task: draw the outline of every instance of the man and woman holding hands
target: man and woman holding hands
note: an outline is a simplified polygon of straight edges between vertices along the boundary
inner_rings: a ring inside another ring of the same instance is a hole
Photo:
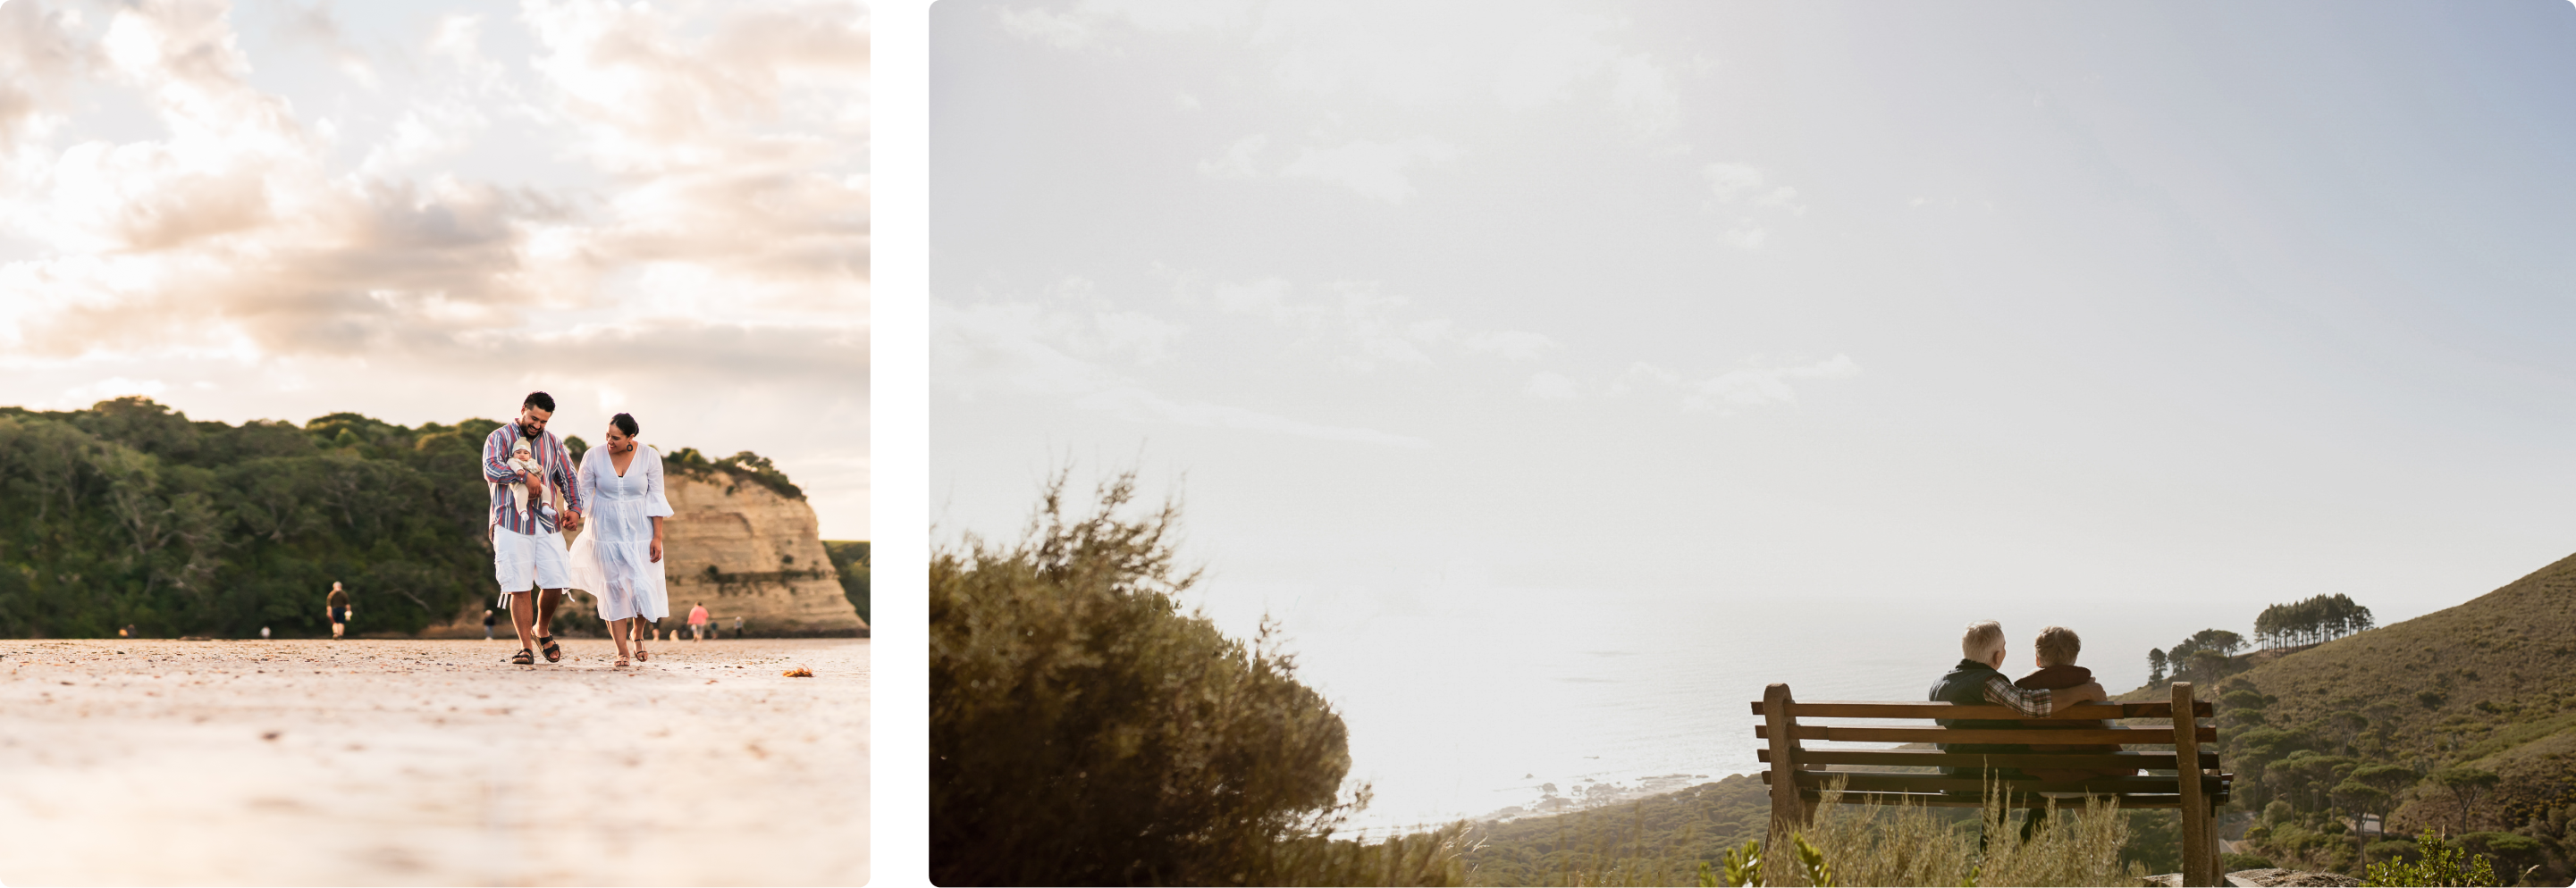
[[[515,420],[492,431],[483,447],[483,474],[492,491],[489,527],[501,608],[507,611],[523,647],[510,662],[532,666],[537,655],[556,663],[564,656],[552,632],[555,615],[569,587],[591,592],[618,648],[617,666],[650,658],[643,646],[655,621],[668,616],[663,551],[662,519],[674,513],[665,496],[663,469],[658,452],[637,442],[638,423],[626,412],[612,416],[602,444],[586,451],[577,466],[559,437],[546,429],[556,405],[546,392],[529,393]],[[568,547],[563,539],[565,530],[579,535]]]

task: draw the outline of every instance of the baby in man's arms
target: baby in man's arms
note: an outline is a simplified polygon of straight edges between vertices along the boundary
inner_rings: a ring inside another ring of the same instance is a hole
[[[2075,665],[2081,646],[2081,640],[2073,630],[2051,625],[2040,633],[2033,646],[2038,670],[2015,681],[2016,686],[2027,689],[2061,689],[2081,686],[2094,681],[2089,669]],[[2025,769],[2027,773],[2042,780],[2059,781],[2135,775],[2136,770]],[[2035,752],[2090,752],[2113,753],[2120,751],[2118,745],[2033,745]],[[2044,721],[2024,721],[2024,727],[2091,728],[2109,726],[2110,722],[2097,720],[2068,721],[2053,719]]]
[[[514,469],[526,472],[539,479],[538,486],[542,491],[544,470],[542,465],[532,458],[533,442],[526,438],[519,438],[512,449],[512,458],[505,464]],[[545,504],[530,501],[528,483],[514,481],[507,484],[514,497],[513,501],[531,520],[538,515],[553,516],[553,509]]]

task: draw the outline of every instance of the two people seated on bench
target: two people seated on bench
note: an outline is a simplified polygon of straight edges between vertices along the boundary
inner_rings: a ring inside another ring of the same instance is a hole
[[[2074,665],[2081,641],[2072,630],[2054,626],[2044,629],[2036,645],[2039,670],[2016,682],[2000,671],[2008,653],[2004,631],[1998,622],[1989,620],[1968,625],[1962,639],[1963,660],[1931,686],[1929,700],[1955,703],[2002,705],[2032,719],[2049,718],[2080,703],[2107,701],[2107,695],[2086,669]],[[1941,719],[1937,723],[1948,728],[2013,728],[2033,726],[2101,727],[2098,719],[2032,724],[2007,720]],[[1943,752],[2002,754],[2032,752],[2034,747],[2021,744],[1939,744]],[[1987,779],[2014,779],[2026,776],[2015,768],[1942,768],[1945,776]],[[2102,772],[2048,770],[2027,775],[2045,780],[2080,780],[2095,776],[2113,776]],[[2027,841],[2042,816],[2037,808],[2026,813],[2021,836]],[[2085,747],[2049,747],[2045,751],[2077,751]],[[1961,792],[1954,794],[1973,797],[1981,793]]]

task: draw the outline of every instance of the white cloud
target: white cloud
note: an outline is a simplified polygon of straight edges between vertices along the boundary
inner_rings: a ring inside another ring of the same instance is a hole
[[[1256,157],[1268,144],[1268,135],[1256,134],[1238,140],[1229,146],[1223,157],[1217,160],[1201,160],[1198,165],[1199,174],[1210,178],[1229,179],[1248,179],[1259,178],[1262,174]]]
[[[1451,319],[1407,315],[1408,298],[1383,292],[1376,282],[1340,281],[1311,287],[1315,295],[1301,298],[1298,287],[1282,279],[1268,278],[1249,282],[1218,282],[1211,288],[1210,301],[1224,311],[1253,315],[1331,341],[1342,350],[1331,362],[1345,371],[1367,373],[1388,366],[1429,366],[1437,363],[1429,348],[1471,355],[1495,355],[1512,361],[1530,360],[1563,348],[1544,334],[1513,330],[1461,330]]]
[[[1166,397],[1129,378],[1069,353],[1059,340],[1048,310],[1030,303],[983,304],[959,307],[935,299],[931,304],[931,378],[935,387],[969,399],[993,393],[1043,396],[1078,409],[1109,413],[1131,421],[1220,428],[1412,449],[1429,447],[1423,439],[1367,429],[1307,422],[1247,408]]]
[[[1677,124],[1681,114],[1680,95],[1651,56],[1639,54],[1622,57],[1612,64],[1611,106],[1620,112],[1641,135],[1654,135],[1670,129]]]
[[[1803,207],[1794,204],[1797,193],[1793,187],[1769,185],[1766,175],[1759,168],[1746,164],[1721,162],[1708,165],[1701,171],[1720,203],[1789,208],[1794,212],[1803,212]]]
[[[1757,408],[1779,405],[1794,406],[1797,402],[1796,393],[1788,383],[1789,379],[1844,379],[1860,375],[1860,367],[1846,355],[1838,354],[1832,358],[1800,366],[1752,366],[1728,372],[1692,385],[1684,398],[1684,408],[1696,410],[1714,409],[1730,415],[1735,408]]]
[[[1612,396],[1623,396],[1637,392],[1649,386],[1671,386],[1680,380],[1680,374],[1642,362],[1633,362],[1629,367],[1611,381],[1605,392]]]
[[[1467,351],[1478,353],[1492,353],[1514,361],[1531,360],[1562,349],[1561,345],[1545,335],[1526,331],[1506,330],[1473,333],[1464,338],[1462,344]]]
[[[87,408],[100,401],[128,395],[159,396],[169,388],[159,379],[137,381],[119,377],[112,377],[92,383],[73,387],[64,391],[59,399],[50,405],[52,409],[71,410]],[[40,407],[48,405],[34,404]]]
[[[1553,0],[1495,0],[1469,7],[1435,0],[1275,0],[1265,6],[1253,34],[1254,44],[1275,53],[1274,77],[1288,90],[1328,97],[1354,94],[1402,105],[1423,106],[1486,98],[1507,109],[1530,110],[1566,101],[1584,81],[1599,79],[1622,53],[1607,37],[1625,26],[1620,20]]]
[[[1542,371],[1532,374],[1524,388],[1524,392],[1531,396],[1545,400],[1569,400],[1577,398],[1580,394],[1578,386],[1571,378],[1555,373]]]
[[[1076,12],[1059,13],[1041,9],[1022,10],[1005,8],[999,11],[998,15],[1006,31],[1016,37],[1049,44],[1064,49],[1078,49],[1090,46],[1095,40],[1097,27],[1092,17]]]
[[[1281,177],[1311,179],[1347,187],[1363,196],[1399,205],[1417,191],[1404,173],[1418,163],[1442,163],[1454,159],[1459,152],[1454,147],[1434,139],[1419,137],[1392,142],[1356,140],[1338,147],[1324,149],[1308,148],[1278,172]]]

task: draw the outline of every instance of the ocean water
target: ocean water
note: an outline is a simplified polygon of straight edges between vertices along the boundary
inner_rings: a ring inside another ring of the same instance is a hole
[[[1723,597],[1629,598],[1597,593],[1500,589],[1449,590],[1410,596],[1297,596],[1292,607],[1274,611],[1298,660],[1300,677],[1338,707],[1351,729],[1352,779],[1371,784],[1375,800],[1353,825],[1378,831],[1535,808],[1550,785],[1573,804],[1664,791],[1759,769],[1750,706],[1771,682],[1786,682],[1800,700],[1915,700],[1959,658],[1960,611],[1951,605],[1887,602],[1799,603]],[[1245,632],[1260,619],[1256,609],[1211,606],[1207,610],[1229,631]],[[2033,635],[2046,623],[2033,619],[2006,632]]]

